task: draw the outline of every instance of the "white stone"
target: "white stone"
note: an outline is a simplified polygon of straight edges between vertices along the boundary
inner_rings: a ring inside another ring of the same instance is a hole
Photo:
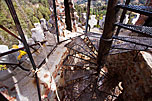
[[[47,25],[47,23],[45,19],[43,18],[40,19],[41,24],[41,28],[45,31],[46,30],[48,30]]]
[[[36,28],[32,28],[31,30],[32,34],[32,37],[34,41],[42,41],[46,38],[44,38],[44,34],[40,24],[35,24]]]
[[[130,16],[126,14],[125,17],[124,21],[123,19],[123,24],[127,24],[129,20],[128,16],[129,17]]]
[[[91,19],[89,20],[89,24],[92,29],[96,24],[97,26],[97,20],[95,19],[96,15],[91,15]]]
[[[140,16],[140,14],[136,14],[136,15],[132,20],[132,24],[134,25],[136,23]]]
[[[104,14],[103,19],[99,20],[100,29],[101,27],[103,29],[104,28],[105,16]]]
[[[8,46],[4,45],[0,45],[0,53],[1,53],[5,52],[9,50]]]

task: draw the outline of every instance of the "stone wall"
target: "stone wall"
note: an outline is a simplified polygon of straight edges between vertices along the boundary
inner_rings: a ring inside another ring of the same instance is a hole
[[[116,81],[122,82],[122,85],[121,85],[123,88],[122,94],[118,97],[118,101],[123,101],[121,100],[128,101],[151,101],[152,99],[152,95],[151,97],[152,91],[152,85],[151,87],[152,81],[152,68],[150,64],[151,64],[151,54],[146,52],[142,52],[130,51],[131,52],[127,52],[114,55],[109,55],[105,66],[107,67],[109,75],[111,75],[111,77],[115,77],[116,78],[112,78],[111,84],[113,84],[109,86],[116,86],[114,85],[119,83],[113,83]],[[105,86],[107,86],[106,84]]]

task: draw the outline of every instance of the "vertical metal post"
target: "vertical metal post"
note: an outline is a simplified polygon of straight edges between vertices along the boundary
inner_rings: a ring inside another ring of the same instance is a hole
[[[91,0],[88,0],[87,11],[87,15],[86,24],[85,28],[86,27],[85,33],[87,33],[88,27],[89,18],[90,14],[90,8]]]
[[[116,21],[116,15],[118,11],[117,12],[116,6],[118,2],[118,0],[109,0],[108,3],[107,11],[106,15],[104,28],[102,37],[100,38],[100,42],[99,47],[97,60],[98,68],[97,72],[98,71],[99,73],[101,69],[105,62],[107,56],[111,47],[112,41],[112,37],[114,33],[115,27],[114,28],[114,24]]]
[[[53,0],[54,15],[55,19],[56,28],[57,40],[59,44],[59,35],[58,26],[57,19],[56,6],[55,0]]]
[[[127,10],[125,8],[123,11],[120,19],[120,23],[122,23],[125,17],[125,15],[127,12]],[[116,33],[116,35],[117,37],[120,31],[121,27],[118,27]],[[126,0],[125,5],[128,5],[130,2],[130,0]]]
[[[70,11],[69,2],[68,1],[70,0],[64,0],[65,12],[65,17],[66,29],[70,31],[72,31],[72,25],[71,20]]]
[[[23,32],[18,18],[15,10],[13,4],[11,0],[5,0],[5,1],[7,4],[11,14],[14,21],[19,34],[21,38],[25,48],[30,60],[34,70],[36,71],[36,65],[33,58],[28,45]],[[38,77],[36,72],[35,75],[36,82],[38,93],[39,101],[41,101],[41,95],[40,90]]]

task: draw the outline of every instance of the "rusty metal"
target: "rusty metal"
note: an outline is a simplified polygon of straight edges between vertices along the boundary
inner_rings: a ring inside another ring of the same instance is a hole
[[[55,0],[53,0],[54,15],[55,19],[56,29],[57,38],[58,44],[60,42],[59,39],[59,34],[58,27],[57,18],[56,7]]]
[[[129,30],[140,34],[145,37],[151,37],[152,39],[152,27],[142,26],[133,25],[129,24],[115,23],[116,26]]]
[[[152,17],[152,6],[146,6],[132,5],[117,5],[117,7],[122,9],[126,9],[130,11],[142,14],[147,16]]]
[[[106,57],[108,54],[111,47],[112,41],[106,41],[102,39],[111,39],[114,33],[115,27],[114,29],[114,24],[116,20],[116,16],[118,11],[115,9],[117,8],[115,8],[118,2],[118,0],[109,0],[108,3],[107,11],[106,15],[104,28],[102,37],[100,39],[100,43],[98,51],[97,63],[98,65],[98,72],[100,72],[101,68],[100,69],[101,65],[104,65],[106,58]]]
[[[22,42],[22,39],[17,36],[6,28],[2,25],[0,25],[1,30],[2,29],[17,39],[21,42]],[[36,49],[32,47],[31,48],[36,51]]]
[[[0,63],[2,65],[15,65],[22,69],[22,70],[26,71],[30,71],[30,70],[25,68],[20,65],[20,63],[16,64],[18,63]]]
[[[0,25],[0,28],[7,32],[11,35],[17,39],[22,42],[22,40],[17,36],[6,28],[2,25]]]
[[[13,53],[18,51],[21,50],[25,49],[25,47],[20,47],[22,48],[14,49],[13,49],[9,51],[2,53],[0,53],[0,57]],[[38,43],[33,44],[28,46],[30,47],[35,46],[40,44]],[[46,41],[41,41],[43,42],[39,42],[42,44],[46,43]]]
[[[85,43],[92,51],[94,53],[94,55],[96,55],[97,56],[97,54],[96,53],[97,53],[97,50],[87,35],[85,35],[85,38],[83,40]],[[95,53],[96,52],[96,53]]]
[[[125,14],[128,12],[126,11],[128,10],[124,9],[121,16],[120,21],[120,23],[122,23],[125,17]],[[120,31],[121,27],[118,27],[116,33],[116,35],[117,37]],[[125,5],[129,5],[130,1],[131,0],[126,0]]]
[[[69,43],[64,46],[66,47],[80,53],[85,55],[93,59],[97,59],[96,58],[93,54],[92,50],[88,47],[80,37],[78,37],[76,38]],[[92,51],[87,51],[86,49],[90,50]],[[84,47],[85,47],[85,48],[84,49]],[[83,51],[82,52],[82,50],[83,50]]]
[[[121,40],[127,42],[128,42],[139,45],[148,47],[152,48],[152,45],[150,44],[145,44],[142,42],[138,40],[141,38],[135,37],[124,37],[115,36],[111,37],[114,39]]]
[[[87,17],[86,22],[86,28],[85,33],[87,33],[88,25],[90,13],[90,8],[91,0],[88,0],[87,11],[87,15],[86,19]]]
[[[18,18],[16,13],[15,9],[11,0],[5,0],[6,3],[9,9],[11,14],[14,21],[19,34],[21,38],[25,48],[30,60],[34,70],[36,71],[36,65],[33,58],[28,45],[23,32]],[[41,96],[39,82],[38,77],[36,72],[35,75],[36,82],[38,93],[39,101],[41,101]]]

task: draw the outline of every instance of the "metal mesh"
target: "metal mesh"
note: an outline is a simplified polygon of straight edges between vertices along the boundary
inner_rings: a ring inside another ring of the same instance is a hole
[[[115,25],[119,26],[126,29],[133,31],[138,32],[144,35],[148,35],[148,36],[152,37],[152,27],[142,26],[131,25],[127,24],[117,23]]]
[[[145,6],[131,5],[117,5],[117,7],[124,8],[128,10],[136,12],[150,16],[152,16],[151,13],[152,15],[152,6]]]

